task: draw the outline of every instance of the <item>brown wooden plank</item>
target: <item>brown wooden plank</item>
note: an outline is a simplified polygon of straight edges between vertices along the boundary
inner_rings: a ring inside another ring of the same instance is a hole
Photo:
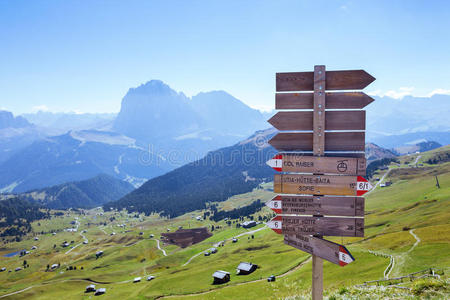
[[[325,132],[325,151],[365,151],[365,132]],[[283,151],[313,151],[313,133],[292,133],[280,132],[269,140],[269,144],[278,150]]]
[[[354,261],[354,258],[345,246],[320,238],[307,235],[293,234],[295,235],[285,235],[284,240],[285,244],[289,245],[303,251],[308,253],[319,257],[337,265],[344,266]]]
[[[272,209],[275,213],[280,214],[307,215],[320,215],[337,216],[364,217],[364,198],[360,197],[350,197],[328,196],[304,196],[278,195],[266,203],[267,206]]]
[[[325,103],[326,109],[361,109],[375,100],[373,98],[362,92],[325,92],[326,98]],[[313,109],[313,93],[309,92],[305,93],[279,93],[275,94],[275,109]]]
[[[365,158],[365,152],[360,152],[362,151],[356,152],[338,152],[340,151],[334,152],[326,151],[324,157],[338,157],[347,158],[351,157],[356,158]],[[297,151],[295,152],[280,152],[280,154],[293,154],[293,153],[305,156],[314,156],[312,152],[305,152]]]
[[[284,194],[294,194],[317,195],[333,195],[356,196],[361,196],[371,188],[370,183],[364,190],[358,189],[358,182],[362,181],[366,181],[363,177],[359,176],[324,175],[314,175],[292,174],[274,174],[274,192]]]
[[[314,155],[320,156],[324,156],[325,140],[325,79],[325,66],[314,66],[314,100],[313,123],[313,151]]]
[[[363,89],[375,80],[375,78],[363,70],[345,70],[341,71],[326,71],[326,90],[356,90]],[[288,72],[284,73],[276,73],[276,92],[285,91],[309,91],[314,90],[314,72]]]
[[[325,117],[325,130],[365,130],[365,126],[366,114],[364,110],[355,111],[349,110],[351,111],[327,111],[324,113]],[[267,121],[278,130],[313,130],[313,111],[289,111],[287,112],[278,112]]]
[[[364,236],[364,218],[334,217],[321,217],[299,216],[277,216],[267,223],[269,228],[274,229],[273,227],[277,227],[275,231],[279,233],[280,232],[279,228],[281,224],[281,234],[287,234],[314,235],[327,236],[339,236],[362,237]],[[277,226],[274,225],[277,221]]]
[[[363,157],[328,157],[307,156],[297,153],[287,153],[285,154],[281,153],[276,155],[266,163],[271,167],[280,172],[311,173],[322,173],[346,175],[360,175],[364,176],[366,173],[366,159]]]

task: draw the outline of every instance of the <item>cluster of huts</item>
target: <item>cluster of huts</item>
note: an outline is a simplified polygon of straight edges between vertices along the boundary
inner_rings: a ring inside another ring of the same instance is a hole
[[[259,267],[255,264],[254,264],[247,262],[242,262],[237,266],[236,273],[238,275],[247,275],[252,273]],[[215,272],[214,272],[212,276],[213,276],[213,284],[222,284],[227,282],[230,281],[230,273],[225,271],[219,270]]]
[[[106,288],[102,288],[96,289],[96,286],[93,284],[86,286],[85,294],[86,293],[94,292],[94,294],[95,296],[102,295],[106,293]]]

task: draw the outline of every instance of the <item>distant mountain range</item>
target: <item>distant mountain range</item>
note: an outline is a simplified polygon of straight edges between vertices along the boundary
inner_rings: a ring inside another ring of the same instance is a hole
[[[367,143],[365,146],[365,154],[367,161],[367,165],[376,160],[379,160],[385,158],[391,158],[396,157],[396,154],[390,150],[382,148],[377,145],[373,143]]]
[[[111,130],[112,125],[117,115],[116,113],[86,113],[64,112],[59,112],[39,111],[35,113],[22,114],[22,116],[31,123],[35,125],[39,130],[47,135],[60,135],[69,131],[90,130],[104,130],[108,131]]]
[[[102,174],[87,180],[75,182],[70,182],[25,193],[19,194],[14,196],[37,204],[41,206],[53,209],[84,208],[91,208],[100,206],[107,202],[116,200],[131,192],[134,188],[131,184],[107,175]],[[4,195],[3,198],[10,198],[10,195]]]
[[[208,202],[224,201],[234,195],[251,191],[261,183],[272,180],[273,169],[266,165],[266,161],[272,157],[276,152],[267,142],[275,133],[273,129],[258,132],[249,138],[230,147],[226,147],[209,153],[203,158],[176,169],[164,175],[151,179],[139,188],[119,200],[105,204],[104,208],[108,210],[112,208],[119,209],[125,208],[131,211],[137,211],[149,214],[155,212],[165,216],[174,217],[195,210],[204,208]]]
[[[82,131],[78,132],[70,132],[62,136],[51,137],[36,141],[31,145],[21,150],[0,165],[0,186],[3,192],[24,192],[67,182],[83,180],[90,178],[102,173],[124,180],[137,185],[142,184],[146,179],[160,175],[171,169],[166,160],[162,159],[151,153],[147,153],[145,149],[136,146],[135,140],[117,133],[93,131]]]
[[[249,107],[239,100],[223,91],[217,91],[201,93],[190,98],[157,80],[152,80],[128,91],[122,101],[121,109],[118,114],[89,114],[41,112],[14,117],[10,112],[0,112],[0,192],[22,192],[72,181],[86,180],[102,172],[138,186],[148,179],[156,177],[187,163],[201,159],[210,151],[232,145],[259,130],[270,127],[266,120],[267,115]],[[450,96],[435,95],[430,98],[405,97],[402,101],[385,97],[379,98],[367,107],[367,140],[385,148],[392,149],[405,145],[431,140],[446,146],[450,141],[450,127],[446,117],[449,113]]]
[[[29,127],[33,126],[24,118],[25,117],[19,116],[14,117],[12,113],[7,111],[0,110],[0,129],[11,128],[20,128]]]
[[[431,97],[419,97],[407,96],[399,100],[387,97],[374,97],[375,101],[370,104],[367,108],[367,140],[375,142],[374,138],[390,135],[401,135],[422,132],[450,132],[450,123],[447,116],[450,114],[450,95],[440,95],[436,94]],[[388,147],[385,144],[380,146]],[[442,144],[442,141],[436,141]]]
[[[161,81],[154,80],[135,88],[130,89],[123,99],[121,109],[115,120],[112,115],[68,114],[42,112],[24,115],[39,126],[30,124],[34,134],[22,143],[22,147],[11,149],[6,148],[0,156],[0,192],[22,192],[72,181],[88,179],[100,173],[104,173],[129,182],[138,186],[148,179],[161,175],[170,170],[202,157],[209,151],[233,144],[261,128],[268,127],[261,113],[228,94],[220,91],[201,93],[191,99],[173,90]],[[48,136],[51,132],[70,128],[74,129],[61,135]],[[15,135],[7,144],[18,144],[19,139],[27,136]],[[4,130],[10,133],[17,129],[10,126]],[[100,128],[80,130],[94,126]],[[0,142],[8,140],[2,139],[0,134]]]
[[[0,163],[6,160],[10,157],[17,151],[29,145],[33,142],[39,139],[44,137],[45,135],[39,132],[35,126],[27,121],[24,117],[18,116],[15,117],[11,112],[5,111],[0,111]]]
[[[156,212],[165,216],[174,217],[195,210],[205,208],[208,202],[218,202],[227,200],[231,196],[251,191],[261,183],[272,181],[274,172],[265,162],[278,152],[266,142],[277,132],[274,128],[262,131],[258,131],[250,137],[230,147],[226,147],[209,153],[203,158],[148,181],[143,185],[121,199],[104,205],[105,209],[115,208],[120,210],[124,208],[130,211],[137,211],[149,214]],[[369,162],[388,157],[395,157],[395,154],[374,144],[366,144],[366,156]]]
[[[399,155],[403,155],[412,153],[429,151],[441,147],[442,145],[436,142],[432,141],[426,141],[415,144],[413,144],[397,147],[392,150]]]

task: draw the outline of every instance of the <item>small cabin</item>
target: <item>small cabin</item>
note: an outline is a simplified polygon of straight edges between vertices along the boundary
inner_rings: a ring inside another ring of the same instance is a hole
[[[16,272],[22,270],[22,268],[21,267],[17,267],[15,270]]]
[[[51,269],[55,269],[59,267],[59,265],[57,264],[52,264],[51,267]]]
[[[219,270],[215,272],[214,272],[213,276],[212,274],[214,280],[213,283],[214,284],[222,284],[227,282],[230,281],[230,273],[225,271]]]
[[[37,237],[35,237],[34,240],[37,241],[40,239]]]
[[[101,295],[106,293],[106,288],[100,288],[96,290],[94,295]]]
[[[96,290],[95,286],[96,285],[92,284],[87,286],[85,291],[86,293],[91,292],[95,292]]]
[[[150,280],[156,279],[154,278],[156,277],[151,275],[147,277],[147,281],[152,281]]]
[[[6,267],[2,267],[0,270],[0,272],[2,272],[6,271]]]
[[[242,223],[241,222],[241,226],[244,228],[249,228],[253,227],[257,225],[256,221],[246,221]]]
[[[242,262],[238,265],[237,270],[237,275],[245,275],[249,274],[253,272],[257,269],[257,265],[250,263],[246,262]]]
[[[32,250],[34,250],[38,248],[36,246],[32,246],[31,249]]]
[[[239,240],[237,238],[233,238],[232,241],[234,243],[235,243]]]
[[[211,254],[217,253],[217,248],[211,248],[210,252],[213,253]]]
[[[141,281],[141,277],[136,277],[135,279],[134,277],[133,283],[137,283]]]
[[[103,251],[100,251],[96,252],[96,258],[98,258],[103,255]]]

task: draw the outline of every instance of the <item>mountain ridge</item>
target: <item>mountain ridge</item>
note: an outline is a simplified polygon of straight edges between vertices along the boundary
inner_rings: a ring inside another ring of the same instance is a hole
[[[52,209],[85,208],[91,208],[99,206],[107,202],[119,199],[135,188],[129,183],[105,174],[100,174],[92,178],[81,181],[68,182],[57,185],[18,194],[14,194],[14,196],[42,206]],[[3,195],[2,198],[9,198],[13,195]]]

